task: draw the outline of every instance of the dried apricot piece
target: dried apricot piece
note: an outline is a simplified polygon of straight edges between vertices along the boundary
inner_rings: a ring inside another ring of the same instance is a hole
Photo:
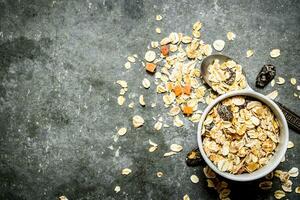
[[[193,108],[188,106],[184,106],[183,109],[183,113],[188,116],[192,114],[193,112]]]
[[[149,72],[154,73],[156,68],[156,65],[153,63],[146,63],[146,70]]]
[[[180,85],[176,85],[173,89],[174,92],[176,96],[180,96],[182,94],[183,90],[181,86]]]
[[[184,92],[186,95],[190,95],[191,93],[191,85],[190,84],[186,84],[184,87]]]
[[[162,47],[161,45],[161,52],[163,56],[168,56],[169,52],[169,49],[167,45],[163,45]]]

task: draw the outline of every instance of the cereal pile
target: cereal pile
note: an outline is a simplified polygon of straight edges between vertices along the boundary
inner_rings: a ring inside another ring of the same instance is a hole
[[[236,96],[224,100],[213,108],[205,119],[202,131],[203,137],[203,144],[204,150],[209,158],[221,171],[235,174],[250,173],[267,164],[269,160],[273,155],[279,141],[279,126],[277,120],[271,110],[267,106],[256,100],[241,96]]]
[[[208,70],[208,79],[211,83],[212,88],[220,94],[223,94],[229,91],[244,89],[247,85],[247,83],[242,71],[242,66],[231,60],[224,62],[220,65],[219,60],[214,60],[213,64],[209,65]]]

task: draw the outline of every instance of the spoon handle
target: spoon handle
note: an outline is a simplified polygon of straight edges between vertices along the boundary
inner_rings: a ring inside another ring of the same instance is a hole
[[[289,126],[291,128],[297,132],[300,133],[300,116],[295,113],[284,106],[281,103],[277,102],[276,102],[277,104],[280,108],[285,116]]]

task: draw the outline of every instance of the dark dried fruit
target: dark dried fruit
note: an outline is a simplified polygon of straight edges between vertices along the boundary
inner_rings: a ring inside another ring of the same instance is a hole
[[[199,150],[199,148],[196,148],[194,149],[187,154],[186,158],[186,162],[187,166],[191,167],[200,166],[203,160],[201,156],[201,154]]]
[[[233,69],[227,68],[227,70],[230,74],[229,78],[224,82],[228,85],[232,85],[234,82],[236,77],[236,73],[232,70]]]
[[[223,120],[227,121],[231,121],[233,117],[233,115],[228,106],[222,105],[220,105],[217,110],[218,112],[218,113]]]
[[[268,83],[272,81],[276,74],[276,70],[275,66],[274,66],[270,64],[267,64],[263,66],[261,70],[257,76],[256,81],[256,87],[260,87],[261,88],[265,87]]]

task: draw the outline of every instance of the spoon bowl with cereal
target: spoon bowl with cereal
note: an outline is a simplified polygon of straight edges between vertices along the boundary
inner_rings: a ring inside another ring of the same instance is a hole
[[[199,123],[198,128],[197,137],[199,149],[202,157],[211,169],[220,175],[228,179],[238,181],[248,181],[255,180],[267,175],[275,169],[283,158],[287,148],[289,133],[286,119],[284,114],[276,103],[266,96],[254,91],[247,83],[246,78],[240,65],[232,59],[223,55],[211,55],[204,59],[201,66],[202,77],[213,90],[221,95],[213,100],[204,111]]]

